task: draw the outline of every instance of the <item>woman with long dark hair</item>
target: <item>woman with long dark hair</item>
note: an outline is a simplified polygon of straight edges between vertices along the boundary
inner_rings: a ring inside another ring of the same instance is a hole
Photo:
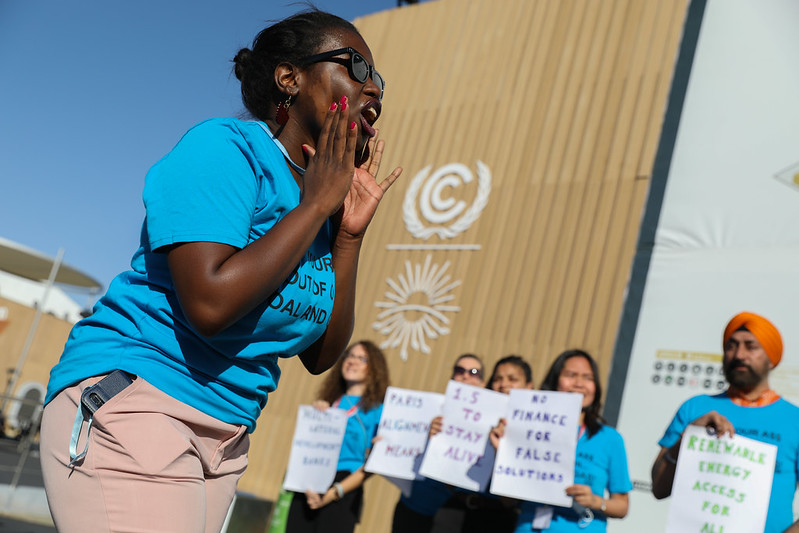
[[[304,495],[295,493],[290,508],[286,528],[287,533],[351,533],[359,520],[363,499],[363,483],[367,477],[364,466],[382,414],[382,403],[389,383],[389,372],[384,353],[371,341],[363,340],[351,345],[330,371],[322,385],[315,406],[322,410],[332,407],[345,410],[348,418],[334,482],[325,493],[319,494],[309,490]]]
[[[584,395],[579,422],[575,469],[575,484],[566,489],[566,494],[573,497],[574,504],[571,508],[545,506],[526,501],[521,503],[521,513],[517,522],[516,533],[528,533],[532,531],[561,532],[605,532],[608,518],[623,518],[627,514],[629,506],[628,494],[632,489],[623,439],[617,431],[606,424],[601,415],[602,388],[598,378],[598,368],[593,358],[586,351],[573,349],[563,352],[555,359],[541,385],[542,390],[578,393]],[[533,520],[538,516],[544,523],[551,510],[550,525],[532,528]]]

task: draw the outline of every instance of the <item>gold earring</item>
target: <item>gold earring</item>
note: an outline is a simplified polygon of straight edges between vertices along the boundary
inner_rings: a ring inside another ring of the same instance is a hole
[[[276,119],[277,123],[281,126],[285,125],[288,121],[289,117],[289,113],[288,113],[291,103],[291,95],[289,95],[285,102],[282,102],[278,105],[276,113]]]

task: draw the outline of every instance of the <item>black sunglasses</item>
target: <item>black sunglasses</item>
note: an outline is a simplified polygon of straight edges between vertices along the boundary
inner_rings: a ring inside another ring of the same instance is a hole
[[[354,80],[365,84],[370,77],[380,90],[380,99],[382,99],[385,86],[385,82],[381,75],[377,72],[373,66],[369,65],[363,56],[354,49],[350,47],[346,47],[309,56],[300,60],[301,65],[308,65],[319,62],[326,61],[337,62],[347,66],[350,77]],[[349,61],[342,58],[333,57],[345,53],[351,54]]]
[[[467,369],[456,364],[453,369],[453,376],[464,374],[468,374],[474,376],[481,377],[482,373],[480,369],[477,368]]]

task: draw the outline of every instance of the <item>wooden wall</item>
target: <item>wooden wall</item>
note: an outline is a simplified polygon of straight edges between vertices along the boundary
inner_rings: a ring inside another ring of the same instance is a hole
[[[360,268],[355,339],[367,338],[383,344],[404,329],[422,333],[403,344],[386,347],[394,386],[443,392],[455,356],[466,351],[481,354],[489,367],[504,354],[520,354],[531,363],[537,384],[553,358],[564,349],[580,346],[596,356],[606,382],[640,220],[662,122],[688,0],[437,0],[378,13],[355,21],[371,47],[378,68],[387,81],[383,113],[378,123],[387,142],[384,170],[403,165],[405,173],[388,195],[367,236]],[[252,438],[250,467],[239,488],[273,500],[277,496],[288,457],[297,405],[312,402],[321,380],[307,375],[295,359],[283,362],[284,375]],[[367,482],[367,502],[359,532],[388,531],[398,491],[376,475]],[[458,162],[471,172],[453,175],[426,191],[437,168]],[[452,217],[454,202],[463,202],[464,210]],[[423,239],[424,230],[437,233]],[[394,322],[379,316],[389,312]]]
[[[15,387],[11,393],[12,397],[20,393],[20,388],[35,383],[45,389],[49,378],[50,370],[57,362],[72,326],[71,322],[43,313],[40,320]],[[37,310],[4,298],[0,298],[0,307],[8,308],[8,320],[6,326],[0,332],[0,393],[6,393],[7,385],[12,371],[16,368],[35,317]],[[7,403],[5,411],[6,419],[12,408],[13,403]]]

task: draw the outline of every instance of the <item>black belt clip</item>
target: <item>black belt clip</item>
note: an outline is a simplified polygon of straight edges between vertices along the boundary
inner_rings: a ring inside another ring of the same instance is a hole
[[[120,370],[114,370],[98,382],[84,389],[81,396],[81,405],[85,413],[87,418],[89,418],[110,399],[123,390],[133,382],[133,377],[129,374]]]

